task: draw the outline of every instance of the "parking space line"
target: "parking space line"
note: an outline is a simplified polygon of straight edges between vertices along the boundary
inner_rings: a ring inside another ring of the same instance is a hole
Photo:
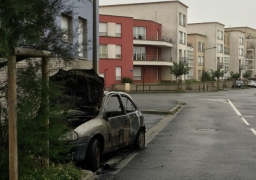
[[[246,125],[250,125],[242,116],[241,120],[242,119]]]
[[[236,108],[230,100],[228,98],[228,101],[232,108],[234,109],[237,114],[237,115],[241,117],[242,115]]]
[[[251,130],[256,136],[256,132],[254,128],[251,128]]]

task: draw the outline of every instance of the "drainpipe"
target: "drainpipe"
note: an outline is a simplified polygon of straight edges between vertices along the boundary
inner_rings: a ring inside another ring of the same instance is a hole
[[[97,22],[98,24],[97,19],[97,0],[93,0],[93,68],[96,73],[97,73]]]

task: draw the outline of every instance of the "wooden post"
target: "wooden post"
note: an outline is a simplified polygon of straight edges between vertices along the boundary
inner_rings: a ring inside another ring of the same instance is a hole
[[[45,139],[42,141],[45,141],[45,147],[42,148],[44,149],[43,154],[44,158],[43,159],[43,164],[44,166],[48,166],[49,162],[48,158],[49,154],[49,142],[47,138],[48,138],[48,134],[49,128],[48,130],[49,122],[49,77],[48,66],[49,58],[45,57],[43,57],[42,60],[42,94],[41,111],[42,115],[45,117],[45,121],[44,123],[45,127],[46,135]]]
[[[18,157],[17,138],[17,115],[16,111],[17,103],[16,79],[16,56],[9,56],[8,59],[8,117],[9,137],[9,179],[12,180],[18,180]]]

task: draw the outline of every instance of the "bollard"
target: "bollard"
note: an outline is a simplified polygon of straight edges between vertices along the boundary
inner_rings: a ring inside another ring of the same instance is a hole
[[[223,91],[224,89],[224,83],[223,85]]]
[[[208,85],[206,87],[208,92]]]
[[[199,86],[199,93],[200,91],[200,84]]]

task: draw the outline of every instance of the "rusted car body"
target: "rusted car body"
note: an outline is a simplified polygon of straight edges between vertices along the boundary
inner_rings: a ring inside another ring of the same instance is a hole
[[[144,118],[138,107],[133,100],[127,93],[121,92],[103,92],[104,83],[101,78],[95,73],[91,71],[87,77],[88,71],[80,72],[77,70],[73,70],[68,72],[63,71],[51,79],[54,80],[66,79],[71,76],[73,80],[67,82],[68,88],[67,93],[75,96],[77,100],[74,102],[75,108],[69,111],[67,120],[75,127],[73,131],[69,132],[62,137],[62,139],[67,141],[72,146],[71,151],[73,155],[73,160],[78,163],[85,163],[88,168],[92,170],[98,169],[100,165],[100,157],[104,154],[121,148],[130,145],[134,145],[135,148],[140,149],[145,147],[145,127]]]

